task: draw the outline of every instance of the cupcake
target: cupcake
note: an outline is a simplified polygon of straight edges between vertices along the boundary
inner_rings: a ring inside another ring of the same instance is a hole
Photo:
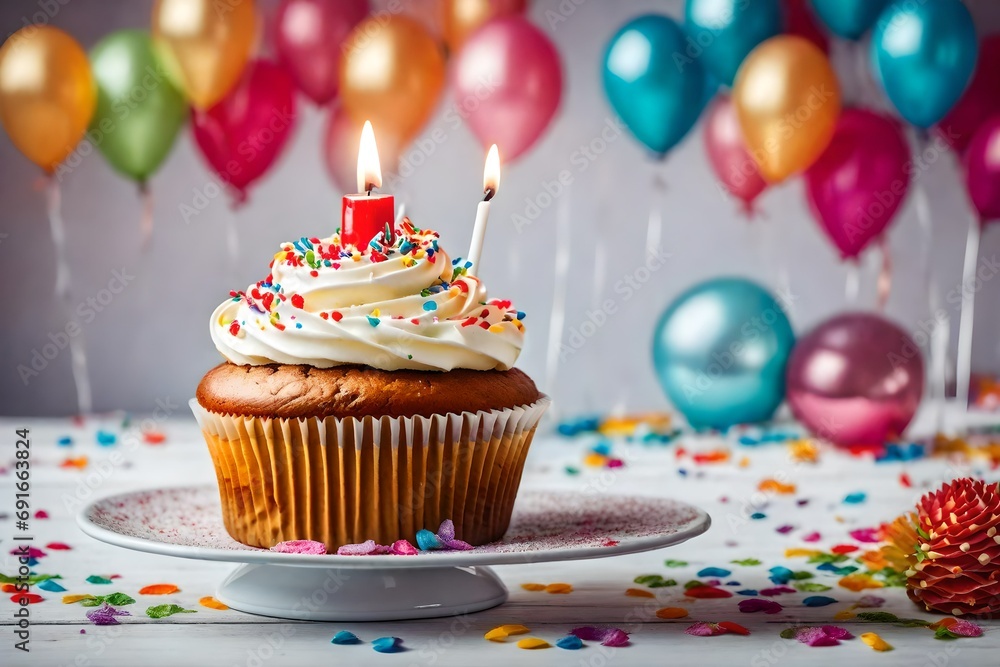
[[[400,539],[414,541],[417,531],[452,519],[458,537],[476,546],[499,539],[507,529],[528,448],[548,400],[525,373],[513,368],[524,340],[523,316],[505,300],[489,300],[481,280],[467,274],[466,262],[448,259],[435,231],[416,229],[405,219],[396,231],[387,229],[362,250],[342,243],[340,238],[304,238],[283,245],[272,261],[266,278],[222,303],[211,316],[211,337],[226,361],[204,375],[192,404],[215,464],[225,526],[234,540],[264,549],[291,539],[325,542],[328,550],[369,540],[388,545]]]

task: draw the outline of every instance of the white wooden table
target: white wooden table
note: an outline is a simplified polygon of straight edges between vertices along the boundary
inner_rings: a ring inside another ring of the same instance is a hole
[[[0,476],[0,534],[4,553],[1,572],[13,574],[14,494],[12,469],[15,429],[28,426],[32,437],[32,508],[45,510],[50,518],[30,520],[35,547],[64,541],[71,551],[50,551],[34,570],[59,575],[67,593],[38,591],[46,600],[31,606],[30,653],[14,650],[14,604],[7,593],[0,602],[0,665],[236,665],[250,667],[297,664],[394,665],[548,664],[585,666],[690,664],[753,665],[841,663],[922,666],[999,664],[1000,621],[985,621],[983,638],[937,641],[927,629],[842,621],[855,635],[874,630],[896,648],[879,654],[856,638],[830,648],[815,648],[778,637],[781,630],[796,624],[826,624],[865,593],[886,597],[883,609],[904,617],[937,618],[918,610],[898,587],[856,592],[837,587],[838,576],[817,571],[802,558],[785,559],[786,547],[828,548],[838,544],[857,544],[847,533],[856,528],[874,526],[911,508],[921,493],[953,477],[972,473],[997,481],[1000,473],[980,463],[960,464],[932,458],[910,463],[874,463],[824,449],[819,465],[790,462],[785,444],[734,448],[730,463],[699,466],[675,456],[677,446],[615,443],[615,453],[627,462],[620,470],[584,468],[581,461],[593,439],[537,438],[523,487],[573,489],[592,494],[597,502],[604,493],[662,494],[700,505],[714,517],[710,532],[683,545],[663,551],[599,560],[496,567],[511,593],[509,602],[495,609],[463,617],[421,621],[366,623],[311,623],[277,620],[198,606],[233,566],[131,552],[100,543],[82,534],[74,523],[77,510],[94,498],[144,487],[215,483],[210,459],[193,421],[177,417],[161,424],[167,442],[154,446],[137,440],[134,430],[122,430],[120,415],[75,426],[68,420],[0,419],[4,474]],[[768,568],[777,565],[816,572],[814,580],[834,587],[824,594],[839,601],[819,609],[801,605],[808,592],[775,596],[785,609],[776,615],[739,613],[737,604],[744,596],[703,601],[685,597],[683,585],[706,565],[731,569],[732,590],[768,588]],[[575,626],[612,624],[631,632],[631,646],[614,649],[591,643],[578,652],[554,648],[531,651],[484,640],[482,634],[501,623],[521,623],[552,644]],[[122,591],[137,599],[119,626],[93,626],[79,604],[61,604],[62,595]],[[683,632],[694,620],[738,622],[753,631],[750,636],[693,637]],[[681,585],[654,589],[656,600],[625,596],[636,575],[659,574]],[[781,474],[799,487],[794,495],[762,495],[756,491],[761,480]],[[173,602],[198,612],[154,620],[144,614],[147,606]],[[376,654],[369,641],[387,635],[401,637],[408,650],[397,654]],[[572,584],[573,593],[560,595],[522,590],[523,582]],[[159,597],[138,595],[140,587],[158,583],[176,583],[181,592]],[[329,639],[342,628],[367,641],[357,646],[333,646]],[[657,619],[655,609],[668,606],[688,609],[690,618],[672,621]],[[720,446],[723,439],[681,439],[688,451]],[[118,445],[99,447],[94,434],[99,427],[118,434]],[[59,467],[67,457],[88,456],[84,470]],[[119,574],[112,585],[87,584],[87,576]],[[843,498],[854,491],[868,494],[863,504],[844,504]],[[759,558],[763,565],[746,567],[732,564],[731,560]],[[801,538],[811,531],[821,532],[822,541],[808,545]],[[685,567],[666,568],[665,558],[688,561]],[[72,435],[73,447],[58,447],[58,438]],[[914,486],[906,489],[898,480],[905,470]],[[565,473],[567,463],[584,469],[578,476]],[[785,524],[795,526],[787,535],[775,530]],[[762,519],[748,518],[755,511],[767,515]]]

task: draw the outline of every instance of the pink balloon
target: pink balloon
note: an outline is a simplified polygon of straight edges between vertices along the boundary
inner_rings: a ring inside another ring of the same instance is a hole
[[[712,103],[708,111],[705,123],[704,141],[710,164],[719,180],[729,193],[741,200],[747,214],[751,213],[753,201],[766,189],[768,184],[760,173],[757,164],[747,149],[734,105],[728,95],[720,94]]]
[[[807,0],[783,0],[783,10],[785,22],[785,33],[802,37],[810,41],[828,55],[830,50],[829,41],[825,32],[817,23],[815,15]]]
[[[455,58],[453,76],[457,109],[485,148],[496,142],[503,160],[508,162],[518,157],[534,144],[547,127],[559,105],[562,89],[562,69],[559,56],[554,46],[544,33],[521,16],[512,16],[493,20],[470,36]]]
[[[975,134],[964,156],[966,185],[970,198],[982,221],[986,222],[1000,219],[1000,116],[995,116],[983,124]]]
[[[249,65],[239,85],[215,106],[204,112],[195,110],[192,116],[192,128],[195,140],[201,152],[215,172],[234,189],[240,202],[246,200],[246,188],[270,169],[280,155],[292,132],[296,119],[294,84],[286,72],[278,65],[258,59]]]
[[[991,35],[983,39],[981,43],[975,72],[972,80],[963,95],[955,106],[935,128],[935,132],[960,153],[966,150],[979,127],[992,115],[1000,112],[1000,35]]]
[[[846,313],[826,321],[798,340],[790,357],[787,373],[787,399],[794,415],[814,434],[839,445],[879,445],[901,436],[916,412],[923,392],[924,367],[919,348],[909,335],[897,326],[877,315],[868,313]]]
[[[910,151],[900,124],[893,119],[862,109],[846,109],[839,120],[835,135],[828,149],[805,174],[808,200],[814,217],[845,259],[855,257],[887,228],[905,199],[910,183],[909,169]]]
[[[339,64],[342,42],[352,29],[366,17],[369,10],[367,0],[282,0],[274,22],[274,40],[279,59],[294,80],[298,88],[316,103],[322,105],[331,101],[337,95],[339,79]]]

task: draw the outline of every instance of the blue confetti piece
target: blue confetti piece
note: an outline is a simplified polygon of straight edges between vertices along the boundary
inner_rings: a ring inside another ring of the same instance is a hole
[[[54,580],[49,579],[41,582],[36,585],[37,588],[50,592],[63,592],[67,590],[67,589],[63,587]]]
[[[742,435],[738,440],[738,444],[746,446],[753,446],[759,444],[760,441],[753,437],[748,435]]]
[[[570,635],[557,640],[555,645],[559,648],[570,650],[577,650],[582,648],[583,644],[582,640],[574,635]]]
[[[683,468],[681,468],[677,471],[680,476],[685,477],[688,475],[688,471]]]
[[[302,328],[302,324],[300,323],[296,323],[295,326],[296,329],[300,329]]]
[[[331,643],[337,645],[351,645],[360,644],[361,640],[353,633],[343,630],[336,633],[336,635],[332,638]]]
[[[740,582],[736,581],[730,581],[725,583],[726,586],[740,586],[741,584]]]
[[[111,432],[103,430],[97,430],[96,437],[97,443],[102,446],[110,446],[115,444],[117,439],[115,434]]]
[[[732,572],[726,569],[715,567],[707,567],[698,571],[697,576],[702,577],[720,578],[729,576]]]
[[[519,320],[523,320],[526,318],[526,314],[522,311],[517,311],[517,319]]]
[[[40,563],[38,559],[33,557],[29,557],[27,561],[27,566],[32,567],[36,566]]]
[[[750,518],[754,520],[760,520],[766,518],[766,514],[760,512],[756,512],[752,514],[751,514]]]
[[[419,549],[425,551],[442,549],[443,545],[436,534],[426,529],[424,529],[417,532],[416,537],[417,545]]]
[[[592,452],[605,456],[611,455],[611,445],[606,441],[602,441],[593,447]]]
[[[738,595],[751,596],[756,596],[759,594],[757,590],[751,589],[747,589],[738,591],[737,592]]]
[[[64,436],[57,439],[57,444],[62,447],[67,447],[73,445],[73,439],[69,436]]]
[[[769,569],[771,575],[769,578],[773,583],[781,585],[785,584],[792,579],[793,573],[789,568],[781,566],[776,566]]]
[[[432,301],[427,301],[422,305],[423,310],[429,312],[437,310],[437,306],[436,302]]]
[[[821,607],[836,603],[838,601],[833,598],[825,596],[811,596],[803,599],[803,604],[808,607]]]
[[[846,504],[859,504],[865,502],[867,497],[866,493],[862,492],[855,492],[849,494],[844,498],[843,502]]]
[[[381,637],[372,641],[372,646],[375,651],[381,653],[396,653],[405,650],[402,646],[402,640],[397,637]]]
[[[369,323],[372,327],[376,327],[378,326],[380,322],[379,318],[368,315],[367,319]]]
[[[839,567],[835,564],[831,563],[824,563],[816,567],[819,570],[828,571],[838,575],[839,576],[844,576],[856,572],[859,568],[855,566],[847,565],[848,566]]]

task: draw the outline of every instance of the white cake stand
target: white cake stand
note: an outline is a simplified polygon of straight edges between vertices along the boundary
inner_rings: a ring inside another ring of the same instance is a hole
[[[581,493],[520,492],[511,525],[503,540],[468,551],[434,551],[412,556],[350,556],[287,554],[249,547],[234,541],[223,528],[217,490],[213,486],[137,491],[92,502],[78,514],[78,524],[85,533],[109,544],[145,552],[193,559],[241,563],[219,586],[216,598],[239,611],[274,617],[324,621],[382,621],[460,615],[494,607],[507,600],[507,590],[489,565],[600,558],[657,549],[679,544],[708,530],[711,518],[701,509],[668,499]]]

